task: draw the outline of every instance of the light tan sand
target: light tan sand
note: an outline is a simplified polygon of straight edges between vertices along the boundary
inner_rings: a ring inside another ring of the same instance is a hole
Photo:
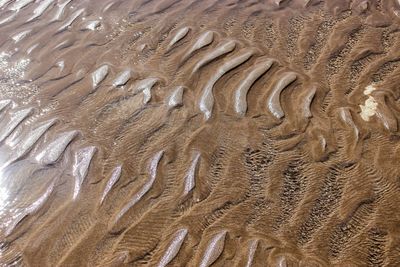
[[[0,0],[0,266],[303,266],[400,266],[400,145],[399,130],[400,2],[393,0],[368,1],[270,0],[194,0],[190,1],[162,0]]]

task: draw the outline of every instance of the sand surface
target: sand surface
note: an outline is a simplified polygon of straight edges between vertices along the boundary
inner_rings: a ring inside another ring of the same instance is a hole
[[[400,1],[396,0],[252,0],[0,0],[0,266],[249,266],[306,267],[329,266],[400,266],[400,139],[398,121],[400,117]]]

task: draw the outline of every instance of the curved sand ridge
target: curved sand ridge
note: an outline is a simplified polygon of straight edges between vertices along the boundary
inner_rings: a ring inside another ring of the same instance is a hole
[[[400,266],[400,202],[398,120],[400,113],[397,81],[400,62],[400,3],[395,0],[382,1],[362,0],[349,1],[289,0],[244,1],[104,0],[100,1],[52,0],[0,0],[0,266],[33,266],[396,266]]]

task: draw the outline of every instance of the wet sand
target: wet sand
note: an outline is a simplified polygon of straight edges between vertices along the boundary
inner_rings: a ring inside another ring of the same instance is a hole
[[[398,80],[400,72],[400,2],[396,0],[367,1],[271,0],[260,1],[92,0],[0,0],[0,266],[346,266],[400,266],[400,142],[398,124],[400,110]]]

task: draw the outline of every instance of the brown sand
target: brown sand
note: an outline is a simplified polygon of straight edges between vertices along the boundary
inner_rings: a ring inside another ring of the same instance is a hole
[[[399,90],[400,42],[400,2],[396,0],[321,1],[317,0],[193,0],[189,1],[163,0],[0,0],[0,266],[345,266],[400,266],[400,142],[398,124],[400,116]]]

